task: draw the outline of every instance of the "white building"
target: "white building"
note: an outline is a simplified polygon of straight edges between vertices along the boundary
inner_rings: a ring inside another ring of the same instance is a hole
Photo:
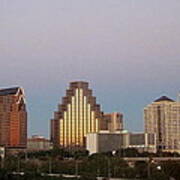
[[[89,154],[97,153],[113,151],[115,150],[129,148],[136,148],[140,151],[156,152],[156,139],[155,134],[139,133],[130,133],[126,131],[119,131],[112,133],[108,131],[101,131],[98,133],[89,133],[87,136],[87,142],[86,149],[91,153]]]

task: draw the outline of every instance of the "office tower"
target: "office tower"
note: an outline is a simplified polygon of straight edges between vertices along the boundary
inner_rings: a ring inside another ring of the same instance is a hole
[[[123,130],[123,114],[117,112],[113,112],[113,113],[104,114],[104,129],[102,130],[109,130],[110,132],[121,131]]]
[[[7,148],[26,148],[27,140],[27,116],[25,98],[23,89],[19,87],[14,87],[16,88],[0,89],[0,145],[4,146]]]
[[[53,144],[59,145],[62,147],[85,147],[87,133],[94,132],[98,132],[100,128],[103,119],[102,117],[102,113],[100,109],[100,105],[96,104],[96,99],[92,94],[92,90],[88,88],[88,83],[86,82],[79,81],[77,82],[71,82],[69,88],[66,92],[66,96],[62,98],[62,102],[63,103],[58,106],[58,110],[54,115],[54,119],[51,120],[51,140],[55,143]]]
[[[170,152],[180,152],[180,102],[176,102],[173,100],[165,96],[162,96],[151,104],[144,108],[145,131],[145,132],[150,133],[156,133],[157,147],[160,150]]]

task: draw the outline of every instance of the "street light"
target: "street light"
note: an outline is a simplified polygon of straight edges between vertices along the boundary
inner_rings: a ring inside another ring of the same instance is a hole
[[[75,160],[75,176],[78,177],[78,171],[79,169],[78,162],[79,161]]]
[[[17,171],[19,174],[20,170],[20,157],[21,156],[17,155],[17,162],[18,160],[17,165]]]
[[[162,169],[163,168],[159,165],[158,167],[157,165],[157,170],[161,171]]]
[[[110,159],[111,158],[107,157],[108,163],[108,179],[112,178],[111,177],[111,170],[110,168],[111,164]],[[116,151],[114,150],[110,153],[114,156],[116,153]]]
[[[49,159],[49,174],[53,173],[52,172],[52,161],[51,157],[47,158]]]
[[[4,168],[4,164],[5,154],[5,147],[1,146],[0,148],[0,152],[1,162],[1,168]]]

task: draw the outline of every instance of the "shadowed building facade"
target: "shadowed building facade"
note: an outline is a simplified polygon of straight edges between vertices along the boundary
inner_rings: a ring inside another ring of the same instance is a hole
[[[0,89],[0,145],[4,146],[7,148],[26,148],[27,142],[27,116],[25,98],[23,89],[19,87],[14,87],[16,88]]]
[[[156,133],[157,144],[157,148],[160,150],[170,152],[180,152],[180,102],[177,102],[165,96],[162,96],[151,104],[150,104],[144,108],[144,112],[145,130],[146,133]]]
[[[100,105],[96,103],[96,98],[92,95],[92,91],[88,86],[88,82],[78,81],[76,82],[71,82],[69,88],[66,92],[66,96],[62,98],[62,102],[63,103],[58,106],[58,111],[54,113],[54,119],[51,120],[51,140],[54,144],[59,145],[62,147],[85,147],[86,141],[86,135],[89,133],[94,132],[98,132],[100,129],[103,119],[103,114],[100,109]]]
[[[103,124],[104,124],[102,128],[100,129],[103,130],[109,130],[111,132],[122,131],[123,129],[123,114],[118,112],[113,112],[111,113],[107,113],[103,115],[104,119]]]
[[[45,138],[45,137],[37,135],[34,135],[30,138],[28,138],[27,143],[27,151],[31,152],[36,151],[46,151],[50,150],[52,146],[51,147],[51,143],[50,140]]]
[[[156,151],[156,138],[155,134],[141,133],[131,133],[125,130],[123,131],[110,132],[108,131],[101,131],[97,133],[89,133],[87,136],[87,143],[86,148],[89,152],[91,154],[95,153],[110,152],[116,151],[120,149],[133,148],[137,149],[140,152],[151,152],[155,153]]]

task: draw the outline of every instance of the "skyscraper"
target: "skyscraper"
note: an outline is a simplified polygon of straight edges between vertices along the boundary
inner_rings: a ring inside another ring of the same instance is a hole
[[[147,133],[156,133],[157,143],[157,148],[160,150],[169,152],[173,152],[175,151],[180,152],[180,102],[177,102],[165,96],[162,96],[151,104],[144,108],[145,131]]]
[[[58,106],[58,111],[54,113],[54,119],[51,120],[51,139],[56,145],[60,145],[62,147],[85,147],[87,133],[94,132],[98,132],[100,129],[103,118],[103,115],[100,109],[100,105],[96,104],[96,98],[92,95],[92,91],[88,86],[88,82],[78,81],[76,82],[71,82],[69,88],[66,92],[66,96],[62,98],[62,102],[63,103]]]
[[[19,87],[13,87],[15,88],[1,89],[0,90],[0,145],[2,145],[8,148],[26,148],[27,140],[27,116],[25,98],[23,89]]]

